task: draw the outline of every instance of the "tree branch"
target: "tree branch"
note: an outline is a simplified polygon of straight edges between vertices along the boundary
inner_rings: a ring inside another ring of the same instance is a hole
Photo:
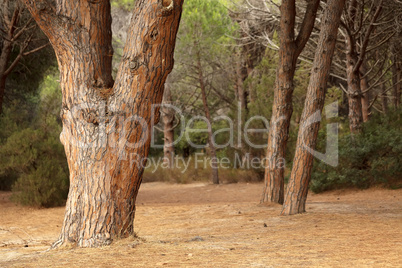
[[[301,23],[301,28],[295,42],[296,44],[296,55],[294,56],[298,57],[302,51],[308,40],[314,27],[317,12],[320,2],[320,0],[310,0],[306,8],[306,10],[302,24]]]
[[[382,8],[383,0],[381,0],[372,19],[369,27],[366,32],[365,36],[361,49],[358,62],[355,65],[353,69],[353,71],[354,71],[358,70],[363,62],[366,52],[367,47],[370,39],[371,32],[372,32],[374,28],[374,24],[376,21],[381,12]]]

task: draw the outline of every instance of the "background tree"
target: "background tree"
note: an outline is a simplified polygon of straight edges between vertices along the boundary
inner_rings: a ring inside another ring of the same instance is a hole
[[[323,108],[325,99],[325,93],[330,72],[332,58],[334,51],[337,38],[336,38],[341,16],[345,2],[345,0],[329,0],[327,8],[323,16],[320,37],[317,48],[313,67],[311,73],[307,94],[300,125],[292,171],[286,193],[285,201],[283,205],[282,215],[290,215],[305,212],[305,204],[309,187],[313,162],[313,156],[308,149],[315,149],[316,142],[320,124],[317,112],[321,112]]]
[[[295,34],[296,5],[294,0],[283,0],[280,9],[281,13],[279,38],[280,42],[279,55],[279,60],[276,75],[274,99],[268,137],[267,160],[265,171],[265,184],[262,197],[261,202],[273,202],[282,204],[284,196],[284,161],[287,139],[288,141],[290,120],[293,112],[292,103],[292,96],[294,89],[293,81],[298,57],[306,44],[313,29],[317,10],[319,5],[320,0],[309,1],[304,16],[303,22],[297,36]]]
[[[23,57],[34,53],[42,49],[48,45],[48,42],[43,38],[41,38],[37,26],[21,1],[17,0],[2,0],[0,7],[0,20],[1,24],[0,29],[0,98],[0,115],[2,112],[7,78],[12,72]]]
[[[360,75],[362,64],[364,72],[364,63],[371,34],[373,33],[376,24],[382,10],[383,1],[373,4],[377,1],[373,1],[368,13],[364,12],[365,8],[365,3],[357,0],[353,0],[348,2],[345,22],[342,24],[346,30],[346,67],[348,86],[347,92],[349,108],[349,122],[351,132],[356,133],[360,131],[361,126],[363,119],[361,82]],[[367,100],[363,100],[366,109],[365,114],[368,114]]]
[[[70,172],[70,190],[61,235],[54,247],[69,243],[81,246],[90,247],[108,244],[116,237],[125,237],[133,233],[133,224],[135,208],[135,201],[144,167],[136,164],[136,160],[143,163],[149,152],[150,132],[153,123],[159,119],[152,112],[152,105],[161,103],[163,93],[163,85],[167,76],[173,67],[173,53],[181,12],[182,0],[172,0],[136,1],[134,11],[122,60],[114,82],[112,76],[112,45],[110,4],[107,0],[98,2],[58,0],[55,8],[44,1],[33,1],[25,0],[26,5],[41,28],[49,38],[58,58],[62,96],[62,114],[63,128],[61,140],[65,148]]]
[[[179,102],[187,114],[196,115],[204,114],[208,122],[206,126],[206,130],[208,135],[208,149],[210,156],[214,163],[217,158],[216,139],[213,135],[213,116],[219,110],[223,110],[234,103],[233,92],[233,88],[231,82],[233,75],[229,76],[231,70],[229,45],[231,40],[227,35],[231,30],[232,23],[224,6],[217,1],[211,0],[206,1],[196,0],[190,0],[185,2],[185,7],[183,13],[183,19],[178,36],[179,37],[176,57],[177,67],[174,72],[173,85],[179,96],[176,95],[175,99]],[[212,169],[212,180],[215,185],[219,183],[218,169],[217,165],[213,164]]]

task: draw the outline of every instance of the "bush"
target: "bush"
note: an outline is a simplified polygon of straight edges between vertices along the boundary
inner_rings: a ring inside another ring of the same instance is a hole
[[[41,130],[35,130],[28,128],[11,135],[0,151],[0,170],[12,171],[18,174],[18,178],[12,187],[13,193],[12,200],[25,205],[40,206],[47,207],[61,205],[67,197],[68,189],[68,170],[64,154],[63,149],[57,137],[51,133]],[[58,126],[54,120],[52,126]],[[48,131],[51,125],[48,121]]]
[[[315,192],[321,192],[327,190],[349,187],[367,188],[373,185],[380,184],[384,184],[391,187],[401,187],[402,169],[401,160],[402,156],[401,117],[401,109],[386,116],[373,116],[368,123],[364,124],[363,129],[361,134],[353,136],[349,134],[342,136],[339,140],[339,165],[336,167],[331,167],[322,162],[318,162],[314,166],[310,188]]]
[[[24,106],[16,105],[8,109],[0,118],[0,123],[7,123],[7,131],[0,131],[0,177],[1,181],[0,186],[2,190],[13,190],[12,200],[25,205],[48,207],[62,205],[66,199],[68,192],[68,169],[64,149],[59,140],[59,135],[61,131],[60,119],[58,121],[59,108],[61,101],[61,94],[60,89],[56,81],[58,76],[56,70],[51,70],[50,74],[45,77],[40,87],[40,94],[38,100],[38,107],[35,111],[31,112],[34,116],[28,124],[25,120],[16,120],[13,111],[18,111],[19,115],[25,111]]]

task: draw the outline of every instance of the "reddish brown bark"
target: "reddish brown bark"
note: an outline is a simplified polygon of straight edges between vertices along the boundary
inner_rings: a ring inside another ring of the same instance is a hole
[[[281,215],[289,215],[304,212],[313,162],[313,155],[307,149],[315,149],[320,124],[319,120],[315,122],[315,114],[322,111],[325,99],[325,92],[330,72],[331,64],[336,42],[338,28],[345,0],[329,0],[322,21],[321,31],[313,65],[300,125],[293,166]]]
[[[297,60],[309,38],[314,25],[317,10],[320,2],[315,0],[309,2],[299,34],[296,39],[294,31],[296,11],[295,0],[283,0],[280,8],[281,14],[279,42],[280,40],[279,61],[277,69],[274,96],[274,100],[268,138],[267,159],[265,170],[263,194],[260,203],[266,202],[283,203],[284,195],[284,162],[286,146],[288,138],[290,121],[293,110],[292,103],[292,97],[294,88],[293,81]]]
[[[112,71],[111,18],[109,1],[58,0],[56,8],[51,7],[46,1],[24,1],[39,25],[48,37],[56,53],[60,71],[60,80],[62,91],[62,112],[63,130],[60,137],[66,152],[70,173],[70,190],[66,206],[66,212],[60,237],[54,246],[70,243],[80,246],[91,247],[108,244],[115,238],[133,235],[133,223],[135,211],[135,202],[149,149],[152,124],[159,119],[151,113],[153,104],[160,104],[163,96],[163,85],[173,66],[173,53],[176,35],[181,14],[182,0],[155,0],[149,1],[137,0],[135,7],[121,64],[114,83],[111,75]]]

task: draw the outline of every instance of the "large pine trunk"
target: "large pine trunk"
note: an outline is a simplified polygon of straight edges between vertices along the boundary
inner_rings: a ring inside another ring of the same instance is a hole
[[[57,0],[56,10],[45,3],[26,0],[25,2],[36,21],[49,38],[57,56],[60,72],[60,82],[62,90],[62,107],[61,116],[63,124],[63,130],[60,137],[66,152],[70,173],[70,188],[61,235],[55,246],[71,243],[78,246],[91,247],[108,244],[115,238],[133,235],[133,223],[135,211],[135,202],[146,160],[149,150],[152,126],[158,119],[159,110],[153,108],[153,104],[160,104],[163,96],[163,85],[169,72],[173,67],[173,53],[183,0],[155,0],[149,1],[137,0],[123,56],[115,82],[112,78],[112,55],[110,2],[105,0],[93,1]]]
[[[265,168],[263,193],[260,202],[270,202],[282,204],[284,199],[284,180],[285,154],[289,133],[290,122],[293,110],[292,99],[294,88],[293,80],[295,72],[297,60],[311,34],[314,24],[317,10],[319,5],[319,1],[309,1],[301,28],[297,37],[295,39],[294,25],[295,27],[296,6],[294,0],[283,0],[280,9],[281,13],[280,30],[279,38],[280,42],[279,57],[279,61],[276,73],[274,100],[268,138],[268,143]]]
[[[287,189],[285,199],[283,206],[282,215],[289,215],[304,212],[307,196],[313,162],[313,156],[308,149],[315,149],[320,123],[317,117],[317,112],[321,112],[323,108],[325,99],[325,93],[330,72],[331,64],[336,42],[338,28],[345,0],[329,0],[322,21],[322,26],[318,44],[312,69],[304,107],[301,120],[293,165],[291,175]]]

